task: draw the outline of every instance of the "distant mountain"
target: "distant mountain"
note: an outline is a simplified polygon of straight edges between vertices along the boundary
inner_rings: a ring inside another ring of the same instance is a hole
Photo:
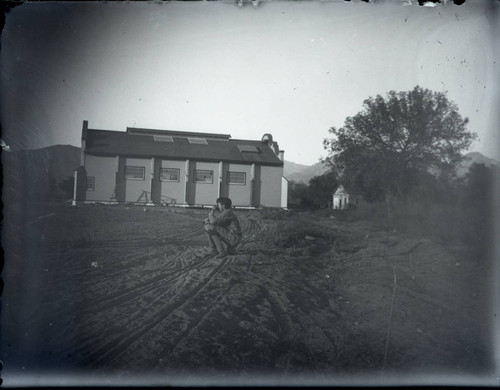
[[[458,176],[464,176],[468,171],[471,165],[475,163],[479,164],[483,164],[488,167],[495,166],[500,167],[500,161],[490,158],[489,158],[478,152],[470,152],[465,155],[465,160],[461,164],[457,170]]]
[[[495,165],[499,165],[500,167],[500,161],[490,158],[489,158],[478,152],[471,152],[465,155],[465,157],[469,160],[471,164],[474,163],[483,164],[487,166]]]
[[[327,171],[327,169],[321,162],[311,165],[307,165],[299,164],[285,160],[284,167],[284,176],[290,181],[301,182],[307,185],[312,177],[321,175]]]
[[[290,181],[301,182],[308,185],[310,179],[315,176],[321,175],[328,170],[321,162],[319,162],[313,165],[304,165],[285,160],[284,167],[284,176]],[[490,158],[489,158],[478,152],[470,152],[465,155],[465,159],[457,170],[458,176],[464,176],[468,171],[471,165],[475,163],[487,165],[487,167],[496,166],[500,167],[500,161]]]
[[[73,175],[74,170],[80,165],[80,148],[69,145],[56,145],[41,149],[29,150],[22,150],[7,152],[2,152],[3,180],[3,186],[2,191],[7,200],[11,199],[38,200],[46,199],[49,193],[57,192],[58,186],[64,180]]]

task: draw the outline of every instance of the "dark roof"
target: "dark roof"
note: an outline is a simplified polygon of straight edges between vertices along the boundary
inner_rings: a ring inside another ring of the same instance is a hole
[[[193,132],[170,130],[165,130],[149,129],[139,128],[127,127],[127,133],[131,134],[150,135],[164,135],[175,136],[175,135],[183,137],[199,137],[215,139],[224,139],[226,140],[231,138],[230,134],[209,133]]]
[[[142,158],[158,157],[179,160],[189,159],[207,161],[221,161],[239,163],[255,163],[280,166],[284,164],[266,142],[251,140],[230,139],[229,135],[222,134],[168,131],[140,129],[133,129],[127,128],[127,132],[90,129],[86,130],[85,154],[107,156],[122,156]],[[173,142],[156,141],[153,135],[168,135],[173,137]],[[201,144],[189,143],[188,137],[205,138],[208,144]]]

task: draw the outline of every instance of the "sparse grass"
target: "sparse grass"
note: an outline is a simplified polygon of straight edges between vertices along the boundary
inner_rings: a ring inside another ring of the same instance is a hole
[[[284,218],[288,212],[281,209],[271,208],[267,208],[265,207],[258,210],[261,216],[261,219],[265,220],[267,219],[276,220],[280,220]]]
[[[427,238],[448,245],[464,243],[473,247],[477,255],[483,256],[487,254],[492,241],[488,218],[492,217],[471,208],[467,209],[456,203],[435,202],[428,200],[407,200],[395,199],[389,205],[383,202],[375,203],[365,203],[354,209],[338,211],[334,211],[336,219],[349,222],[368,220],[381,230],[394,230],[406,236]]]
[[[351,208],[347,210],[334,210],[334,216],[338,219],[344,221],[351,222],[356,221],[367,220],[376,224],[380,228],[389,228],[389,220],[387,211],[385,203],[363,203],[355,208]]]
[[[261,239],[266,243],[281,248],[288,248],[298,246],[306,246],[307,241],[306,236],[314,238],[311,242],[320,240],[326,243],[332,243],[335,239],[332,233],[313,225],[308,224],[304,225],[298,221],[290,220],[280,220],[274,221],[267,221],[261,233]]]

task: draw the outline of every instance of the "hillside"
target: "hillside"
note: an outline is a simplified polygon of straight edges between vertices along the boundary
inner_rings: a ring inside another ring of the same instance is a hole
[[[471,165],[475,163],[479,164],[483,164],[488,167],[495,166],[500,167],[500,161],[490,158],[489,158],[478,152],[470,152],[465,155],[465,159],[457,170],[458,176],[464,176],[468,171]]]
[[[310,179],[315,176],[321,175],[327,171],[327,169],[321,162],[311,165],[304,165],[285,160],[284,169],[284,175],[289,181],[300,182],[308,184]],[[475,163],[487,165],[487,167],[496,166],[500,167],[500,161],[487,157],[478,152],[471,152],[466,154],[464,162],[458,167],[457,172],[458,176],[464,176],[468,171],[471,165]]]
[[[316,176],[321,175],[327,171],[327,167],[326,169],[321,162],[319,162],[310,166],[306,165],[299,164],[289,161],[285,160],[284,169],[284,176],[290,181],[301,182],[307,184],[312,177]]]
[[[54,189],[59,184],[68,177],[73,175],[73,171],[80,165],[80,148],[69,145],[55,145],[42,149],[13,151],[8,153],[2,153],[3,177],[3,190],[7,200],[22,198],[28,200],[38,200],[46,198],[49,191]]]

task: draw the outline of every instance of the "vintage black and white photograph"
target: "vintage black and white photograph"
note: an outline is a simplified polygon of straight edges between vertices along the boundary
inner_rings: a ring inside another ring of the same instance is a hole
[[[327,0],[321,1],[219,0],[212,1],[38,2],[6,2],[2,4],[1,63],[2,263],[0,375],[4,387],[52,386],[500,386],[499,254],[500,188],[500,2],[496,0]]]

